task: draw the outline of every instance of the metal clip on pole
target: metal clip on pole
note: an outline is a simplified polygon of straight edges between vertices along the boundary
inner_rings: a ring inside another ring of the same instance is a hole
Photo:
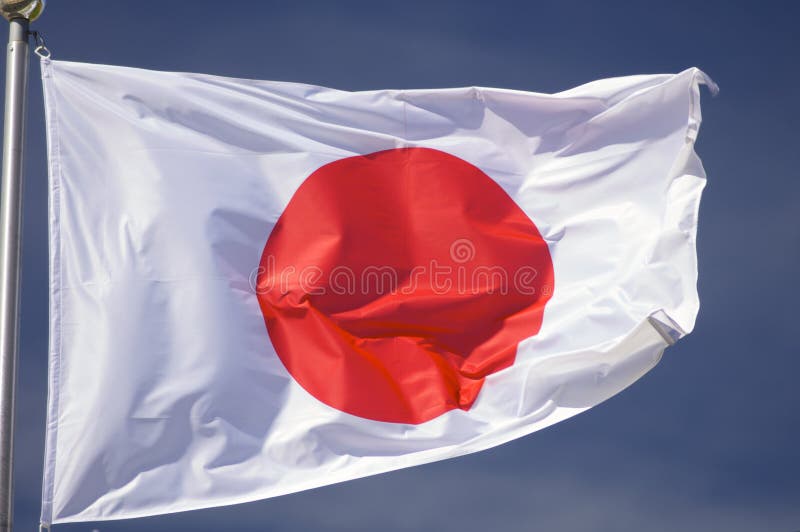
[[[44,36],[41,32],[37,31],[31,31],[30,34],[34,39],[35,45],[34,49],[34,53],[43,59],[49,59],[51,56],[51,51],[47,48]]]

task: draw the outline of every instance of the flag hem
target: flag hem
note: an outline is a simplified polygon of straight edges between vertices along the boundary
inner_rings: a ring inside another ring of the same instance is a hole
[[[40,524],[48,527],[52,523],[55,474],[60,391],[59,387],[61,360],[61,268],[60,253],[61,249],[59,220],[61,175],[60,170],[60,153],[59,136],[55,97],[51,90],[53,71],[47,58],[43,58],[40,63],[47,126],[46,133],[48,156],[48,206],[49,228],[48,232],[49,264],[49,294],[48,383],[47,412]]]

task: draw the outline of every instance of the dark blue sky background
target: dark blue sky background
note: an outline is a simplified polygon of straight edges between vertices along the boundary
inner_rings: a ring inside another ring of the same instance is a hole
[[[602,77],[644,73],[676,72],[693,65],[703,69],[722,87],[718,98],[704,97],[704,122],[696,148],[710,177],[701,211],[699,238],[701,309],[695,332],[668,351],[659,366],[628,390],[584,414],[507,445],[475,455],[246,505],[132,521],[58,526],[58,530],[283,531],[531,531],[535,530],[800,531],[800,411],[798,319],[800,256],[800,150],[797,145],[800,122],[800,38],[797,29],[799,2],[579,2],[575,1],[523,2],[382,2],[156,1],[53,0],[35,27],[45,33],[54,58],[251,78],[306,82],[344,89],[419,88],[476,85],[554,92]],[[45,134],[38,64],[31,65],[24,231],[22,337],[17,409],[16,530],[32,530],[38,520],[45,416],[47,339],[47,266]]]

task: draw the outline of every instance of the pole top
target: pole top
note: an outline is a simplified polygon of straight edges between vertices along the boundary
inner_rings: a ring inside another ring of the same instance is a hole
[[[15,18],[23,18],[32,21],[39,17],[45,6],[47,0],[0,0],[0,14],[9,21]]]

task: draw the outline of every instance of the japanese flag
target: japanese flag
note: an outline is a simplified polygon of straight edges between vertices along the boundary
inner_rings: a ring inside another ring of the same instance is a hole
[[[50,183],[50,378],[42,520],[45,524],[142,516],[251,501],[482,450],[536,431],[587,409],[627,387],[656,364],[665,347],[692,330],[698,309],[695,235],[704,171],[692,148],[700,123],[699,85],[712,83],[700,70],[600,80],[555,95],[486,88],[348,92],[301,84],[247,80],[45,60],[41,66],[46,98]]]

